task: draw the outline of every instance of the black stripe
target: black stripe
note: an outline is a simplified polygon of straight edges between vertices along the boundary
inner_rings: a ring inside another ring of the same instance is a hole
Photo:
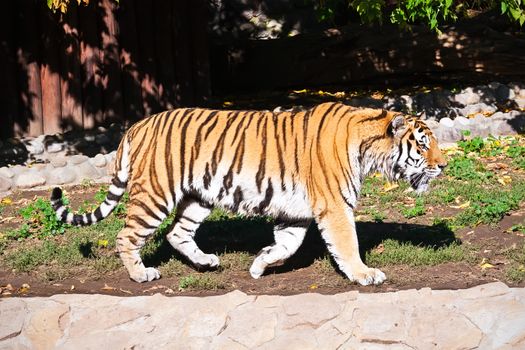
[[[256,183],[258,191],[261,192],[261,189],[262,181],[265,175],[266,171],[266,167],[267,137],[267,128],[268,118],[265,118],[266,120],[265,126],[263,128],[261,140],[263,148],[262,150],[262,154],[260,159],[259,166],[258,170],[256,174]]]
[[[387,114],[387,111],[383,109],[379,115],[364,119],[357,122],[358,124],[373,121],[380,120],[385,118]]]
[[[200,222],[198,222],[184,215],[183,215],[179,218],[184,219],[190,222],[191,223],[196,224],[200,224]]]
[[[106,199],[112,201],[117,201],[115,202],[119,201],[122,196],[123,195],[119,195],[112,193],[114,192],[109,191],[106,197]]]
[[[94,212],[93,213],[93,214],[95,217],[97,221],[99,221],[105,217],[102,215],[101,208],[99,207],[97,208],[96,208]]]
[[[268,185],[266,189],[265,196],[263,200],[259,205],[258,207],[259,213],[263,213],[263,211],[270,203],[273,197],[273,187],[272,183],[270,179],[268,179]]]
[[[114,176],[112,180],[112,184],[117,187],[122,189],[125,188],[126,188],[126,183],[121,181],[118,177],[119,176]]]

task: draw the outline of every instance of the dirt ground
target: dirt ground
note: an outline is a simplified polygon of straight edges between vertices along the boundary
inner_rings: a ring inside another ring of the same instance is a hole
[[[211,229],[209,237],[197,234],[197,242],[205,252],[228,252],[249,254],[249,258],[241,267],[225,266],[216,271],[207,273],[220,280],[219,286],[180,289],[181,275],[164,277],[159,280],[141,284],[131,281],[122,266],[105,274],[92,275],[80,268],[65,278],[50,281],[42,276],[45,266],[26,273],[16,272],[7,267],[5,261],[0,261],[0,288],[3,295],[44,296],[63,293],[98,293],[123,296],[162,293],[166,295],[215,295],[238,289],[249,294],[273,294],[286,295],[309,292],[331,294],[355,290],[369,293],[394,291],[414,288],[451,289],[466,288],[493,281],[502,281],[512,286],[525,287],[525,280],[517,284],[508,281],[505,277],[505,268],[509,262],[504,252],[524,243],[523,234],[508,231],[516,223],[523,223],[525,218],[525,208],[521,207],[504,218],[495,226],[482,225],[458,230],[455,234],[450,232],[439,238],[445,240],[459,240],[463,245],[476,247],[473,261],[449,262],[432,266],[412,266],[399,264],[382,267],[388,278],[384,284],[377,286],[361,286],[347,281],[337,270],[334,263],[329,261],[325,245],[316,229],[310,229],[304,242],[297,253],[282,266],[271,269],[259,280],[253,279],[247,270],[258,250],[272,241],[271,226],[264,229],[259,240],[254,242],[243,241],[243,229],[251,229],[253,225],[245,225],[241,222],[232,226],[235,232],[225,232],[221,229]],[[390,213],[383,222],[359,221],[357,225],[363,257],[366,250],[375,249],[382,239],[389,237],[402,240],[408,239],[401,233],[430,228],[428,220],[423,217],[409,219]],[[4,208],[0,224],[0,232],[21,225],[17,209],[38,197],[47,197],[50,191],[20,191],[12,195],[13,205]],[[85,200],[91,200],[98,189],[97,186],[86,188],[79,186],[69,189],[72,208],[76,208]],[[164,241],[155,256],[145,263],[150,266],[157,266],[173,257],[176,252]],[[182,274],[199,275],[191,266],[184,264]],[[482,268],[483,257],[492,264],[490,268]],[[431,210],[445,212],[451,209],[438,207]],[[57,240],[68,240],[67,232]]]

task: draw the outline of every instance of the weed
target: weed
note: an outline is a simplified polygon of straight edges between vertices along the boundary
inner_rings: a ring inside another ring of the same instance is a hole
[[[224,282],[216,275],[209,273],[200,273],[198,274],[190,274],[192,275],[182,277],[179,282],[179,290],[183,291],[188,289],[207,290],[212,290],[223,289],[226,287]]]
[[[485,169],[481,162],[463,155],[461,155],[452,158],[449,162],[447,167],[445,171],[446,174],[456,179],[461,180],[482,180],[490,178],[494,175]]]
[[[232,253],[224,253],[220,255],[221,267],[224,269],[232,270],[247,271],[252,263],[253,257],[246,252],[236,252]]]
[[[14,239],[25,238],[32,236],[35,236],[40,238],[64,233],[66,227],[68,226],[57,219],[56,214],[50,203],[46,200],[40,198],[20,210],[20,214],[25,221],[19,229],[9,232],[9,236]]]
[[[483,138],[477,136],[469,140],[459,141],[458,142],[458,147],[463,150],[464,153],[467,154],[473,152],[478,152],[478,153],[484,148],[485,144]],[[466,131],[464,134],[466,136],[470,136],[470,132]]]
[[[525,280],[525,244],[523,244],[521,248],[512,250],[507,253],[508,257],[512,262],[506,270],[506,278],[511,281],[518,283]]]
[[[404,217],[408,219],[424,215],[425,213],[425,209],[423,199],[419,196],[416,200],[414,207],[405,207],[401,209],[401,212]]]
[[[166,277],[170,277],[179,276],[183,274],[186,269],[185,265],[179,259],[175,258],[171,258],[170,260],[158,267],[162,276]]]
[[[412,266],[421,266],[423,265],[432,266],[451,261],[461,261],[467,259],[466,254],[462,246],[454,242],[449,245],[436,248],[430,247],[418,246],[408,243],[402,243],[396,240],[388,239],[382,242],[383,249],[379,250],[373,250],[366,253],[366,260],[367,264],[378,266],[405,264]]]

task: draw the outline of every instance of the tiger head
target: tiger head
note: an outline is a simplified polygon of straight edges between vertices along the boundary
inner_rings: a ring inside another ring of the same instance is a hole
[[[437,140],[424,122],[414,117],[398,115],[393,118],[390,127],[391,132],[394,138],[394,153],[392,154],[394,179],[398,179],[402,178],[408,181],[413,189],[419,194],[426,191],[431,180],[441,174],[447,163],[438,146]]]

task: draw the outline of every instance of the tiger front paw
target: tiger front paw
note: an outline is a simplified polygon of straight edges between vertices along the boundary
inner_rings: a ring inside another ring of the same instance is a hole
[[[377,285],[382,283],[386,280],[386,276],[381,270],[374,268],[370,268],[366,267],[360,271],[354,272],[352,276],[351,280],[355,281],[364,286],[372,284]]]
[[[149,267],[130,273],[130,278],[135,281],[140,283],[144,282],[148,282],[160,278],[160,272],[156,269],[152,267]]]

